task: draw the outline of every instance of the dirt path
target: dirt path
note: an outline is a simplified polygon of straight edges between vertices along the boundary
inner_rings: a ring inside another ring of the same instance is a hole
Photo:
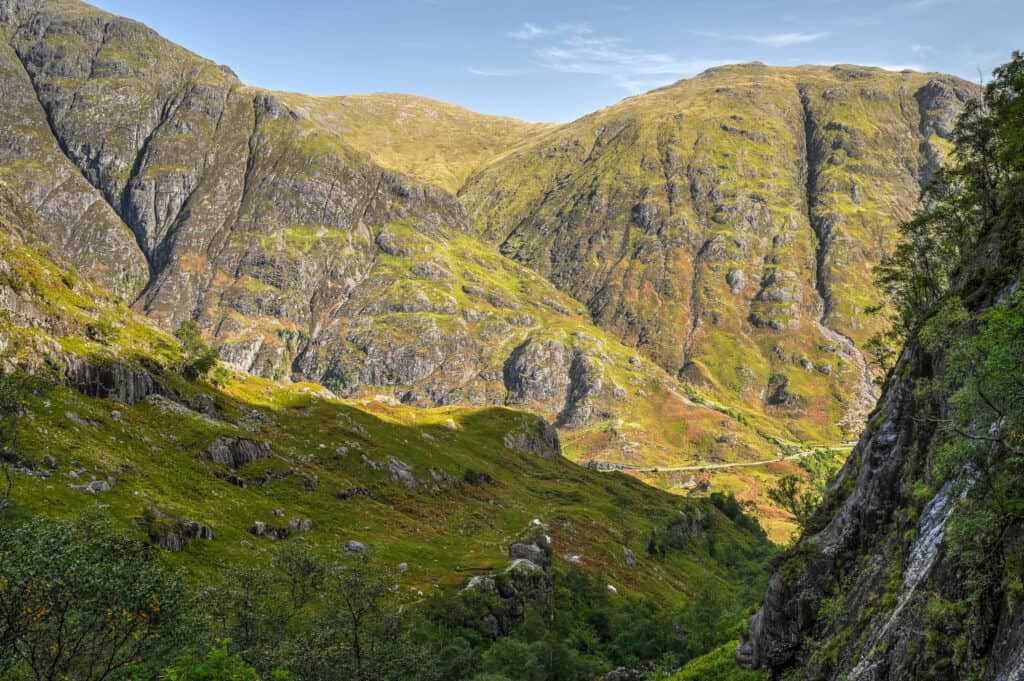
[[[625,471],[658,473],[665,472],[677,472],[713,470],[735,468],[752,467],[787,461],[798,460],[813,453],[815,449],[809,449],[789,455],[770,459],[746,462],[726,463],[712,463],[673,467],[653,467],[635,466],[623,464],[598,463],[593,468],[604,471]]]

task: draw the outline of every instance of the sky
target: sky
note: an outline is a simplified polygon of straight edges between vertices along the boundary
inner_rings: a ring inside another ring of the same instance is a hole
[[[1016,49],[1024,49],[1024,0],[901,0],[897,2],[835,0],[703,1],[612,0],[584,2],[577,0],[277,0],[174,0],[91,0],[105,10],[142,21],[171,40],[232,69],[249,85],[321,95],[392,92],[417,94],[455,103],[477,111],[537,121],[568,121],[632,95],[691,76],[718,64],[757,61],[778,65],[845,63],[952,73],[976,81],[985,78]]]

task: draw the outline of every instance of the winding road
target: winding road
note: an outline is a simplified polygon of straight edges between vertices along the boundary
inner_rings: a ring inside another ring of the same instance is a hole
[[[808,449],[785,456],[764,460],[730,463],[712,463],[674,467],[640,466],[606,463],[593,461],[586,464],[595,470],[611,472],[616,471],[648,472],[652,473],[698,471],[760,466],[779,462],[799,460],[815,452],[817,449]],[[818,448],[819,449],[844,449],[849,447],[848,443]]]

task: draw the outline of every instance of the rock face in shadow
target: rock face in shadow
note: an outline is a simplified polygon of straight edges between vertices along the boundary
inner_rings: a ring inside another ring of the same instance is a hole
[[[65,376],[69,384],[90,397],[113,398],[128,404],[134,404],[153,394],[162,394],[162,388],[149,372],[116,362],[98,364],[85,358],[73,355],[65,355]]]
[[[850,680],[982,679],[986,681],[1024,678],[1024,609],[1019,598],[1020,556],[1024,555],[1024,517],[1013,509],[1021,490],[1019,386],[1023,357],[1019,338],[1020,284],[1024,266],[1017,240],[1020,217],[980,223],[980,235],[958,267],[943,300],[963,314],[952,323],[947,307],[932,309],[921,332],[911,336],[889,377],[882,397],[850,457],[833,482],[798,543],[779,558],[760,609],[751,618],[735,654],[741,666],[770,670],[772,678]]]

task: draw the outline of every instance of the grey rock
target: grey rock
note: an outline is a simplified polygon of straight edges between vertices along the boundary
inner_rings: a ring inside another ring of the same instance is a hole
[[[107,481],[103,480],[93,480],[91,482],[79,485],[73,484],[67,484],[70,489],[92,494],[110,491],[111,487]]]
[[[346,541],[344,548],[347,555],[365,555],[368,553],[368,549],[363,543],[353,540]]]
[[[561,454],[560,442],[555,428],[535,417],[524,416],[519,426],[505,435],[503,442],[508,449],[524,454],[538,455],[547,458],[554,458]]]
[[[215,463],[235,469],[270,456],[271,447],[269,442],[244,438],[220,436],[200,454],[201,457]]]
[[[112,398],[128,404],[135,404],[149,395],[162,392],[161,388],[148,372],[115,362],[111,363],[95,364],[85,358],[68,354],[64,356],[66,381],[88,397]]]
[[[540,547],[535,544],[515,543],[510,546],[508,553],[510,559],[525,559],[536,565],[544,565],[548,560],[547,553]]]

